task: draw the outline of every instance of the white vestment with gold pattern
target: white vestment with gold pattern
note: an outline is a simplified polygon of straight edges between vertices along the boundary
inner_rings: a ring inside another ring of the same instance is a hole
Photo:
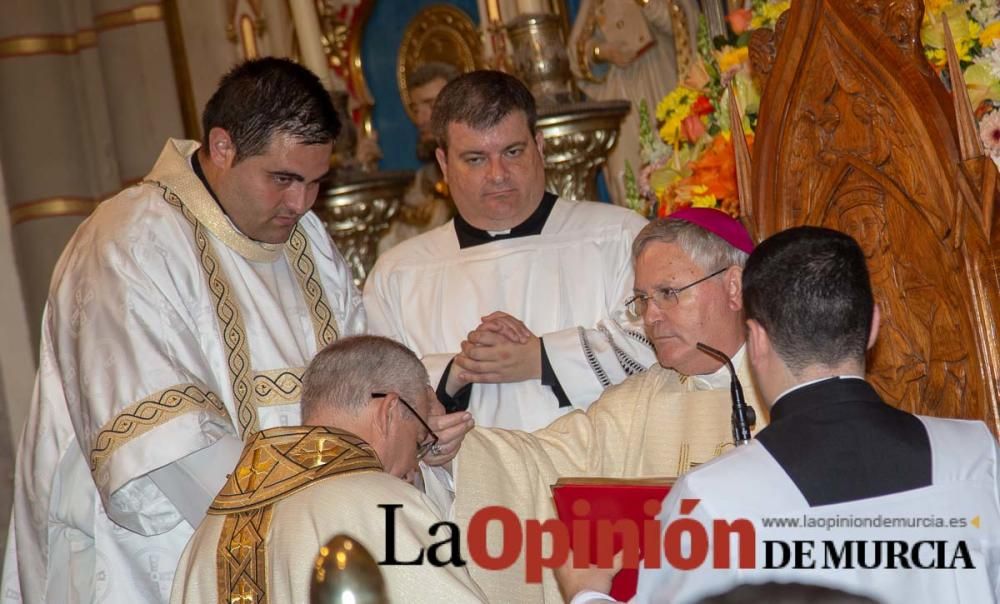
[[[184,465],[183,458],[229,439],[237,443],[265,427],[298,423],[302,372],[317,350],[339,336],[365,331],[365,315],[348,267],[314,214],[306,214],[284,246],[254,242],[236,230],[191,168],[190,159],[199,143],[170,139],[147,179],[104,202],[76,232],[56,267],[44,316],[36,391],[20,446],[15,479],[14,509],[4,569],[3,597],[28,602],[166,602],[177,561],[193,529],[179,510],[186,502],[168,500],[149,474]],[[235,466],[239,445],[229,458],[215,462]],[[222,484],[201,485],[214,493]]]
[[[455,520],[464,530],[474,512],[488,506],[503,506],[515,512],[521,520],[533,518],[544,520],[556,517],[550,489],[560,477],[658,478],[679,476],[694,466],[710,460],[732,447],[730,379],[725,367],[713,375],[684,377],[657,364],[647,371],[609,389],[585,411],[575,411],[556,420],[546,428],[532,433],[493,429],[474,429],[466,435],[455,463]],[[552,571],[544,570],[542,584],[526,584],[523,555],[508,570],[487,571],[469,561],[470,574],[491,601],[562,603]],[[734,358],[748,404],[756,410],[758,430],[766,424],[766,416],[759,407],[742,351]],[[490,523],[487,531],[489,544],[502,541],[500,523]]]
[[[300,426],[265,430],[247,445],[238,466],[212,505],[205,521],[197,528],[181,559],[171,595],[172,604],[212,604],[223,602],[309,603],[310,585],[316,559],[321,547],[337,534],[346,534],[366,548],[375,561],[386,560],[389,533],[386,510],[378,505],[398,505],[394,512],[392,552],[398,561],[410,561],[447,536],[439,527],[431,537],[429,529],[441,521],[438,510],[416,487],[384,472],[373,450],[358,437],[332,428]],[[379,566],[390,603],[435,602],[458,604],[486,601],[464,566],[433,567],[424,555],[424,564]]]

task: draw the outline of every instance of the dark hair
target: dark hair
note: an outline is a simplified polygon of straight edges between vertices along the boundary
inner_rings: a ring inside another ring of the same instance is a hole
[[[275,134],[287,134],[308,145],[330,143],[336,139],[341,125],[329,94],[312,71],[287,59],[269,57],[242,62],[221,78],[218,88],[206,105],[202,118],[203,137],[206,146],[211,129],[218,127],[227,131],[236,149],[236,161],[265,152]]]
[[[782,231],[758,245],[747,262],[742,276],[743,301],[746,318],[755,320],[766,330],[778,355],[794,374],[813,364],[832,366],[847,360],[864,362],[871,324],[874,302],[864,254],[857,242],[848,235],[827,228],[802,226]]]
[[[451,64],[437,61],[430,61],[420,65],[408,76],[407,85],[411,90],[425,85],[437,79],[443,79],[447,84],[461,75],[459,68]]]
[[[537,110],[535,100],[528,88],[519,80],[513,76],[498,71],[478,70],[459,76],[444,87],[438,95],[432,111],[432,132],[439,146],[447,150],[447,126],[452,123],[463,123],[477,130],[484,130],[495,126],[514,111],[524,111],[530,132],[534,135],[537,118]]]

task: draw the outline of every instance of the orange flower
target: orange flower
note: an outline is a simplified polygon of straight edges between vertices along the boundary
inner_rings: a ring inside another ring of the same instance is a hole
[[[730,211],[734,208],[738,208],[738,186],[736,172],[736,165],[734,149],[731,140],[719,134],[712,141],[711,145],[704,151],[700,157],[691,163],[691,175],[677,183],[681,187],[691,188],[699,186],[705,187],[708,193],[716,199],[719,206]],[[752,145],[752,134],[747,134],[748,144]]]

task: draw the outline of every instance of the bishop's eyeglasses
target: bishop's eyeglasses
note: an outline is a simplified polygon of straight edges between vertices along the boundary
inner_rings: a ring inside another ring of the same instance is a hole
[[[648,308],[650,300],[661,311],[678,304],[678,294],[726,271],[730,267],[724,267],[710,274],[678,288],[654,288],[651,294],[637,294],[625,301],[627,311],[636,317],[642,317]]]
[[[397,398],[416,418],[426,430],[428,435],[427,440],[417,445],[416,458],[418,461],[423,459],[434,447],[438,443],[439,438],[416,410],[410,404],[397,394]],[[384,398],[388,396],[388,393],[372,392],[370,394],[372,398]]]

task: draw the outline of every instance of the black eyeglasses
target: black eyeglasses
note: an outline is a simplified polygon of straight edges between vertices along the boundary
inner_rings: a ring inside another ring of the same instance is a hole
[[[439,438],[415,409],[410,404],[397,394],[398,399],[416,418],[427,431],[429,440],[422,443],[418,443],[416,457],[418,461],[424,458],[433,448],[438,443]],[[372,398],[386,398],[390,393],[373,392],[370,394]]]
[[[630,313],[637,317],[642,317],[648,308],[648,304],[651,300],[657,308],[664,311],[666,307],[675,305],[679,302],[678,295],[682,292],[726,271],[729,267],[725,267],[679,288],[655,288],[651,294],[637,294],[630,298],[625,302],[625,306]]]

